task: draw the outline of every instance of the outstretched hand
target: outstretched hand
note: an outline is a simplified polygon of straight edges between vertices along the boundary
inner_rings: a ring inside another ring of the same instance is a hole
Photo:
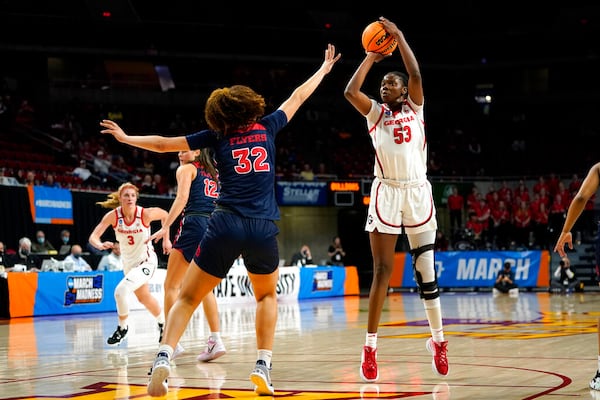
[[[336,55],[335,45],[329,44],[326,50],[325,51],[324,61],[321,67],[321,68],[326,74],[330,72],[332,70],[333,66],[341,57],[341,53],[340,53]]]
[[[571,232],[561,232],[561,233],[554,248],[554,251],[559,253],[558,254],[562,257],[566,257],[565,247],[565,243],[571,251],[573,249],[572,236]]]
[[[127,136],[120,126],[115,122],[111,120],[102,120],[99,125],[105,128],[107,128],[100,131],[103,134],[109,134],[113,136],[117,140],[120,142],[123,142]]]

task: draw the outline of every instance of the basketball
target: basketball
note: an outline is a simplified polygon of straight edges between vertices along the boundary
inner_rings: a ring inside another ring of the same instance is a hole
[[[379,53],[385,55],[391,54],[397,48],[397,41],[393,36],[386,32],[382,25],[379,21],[375,21],[366,26],[362,34],[362,44],[365,51]]]

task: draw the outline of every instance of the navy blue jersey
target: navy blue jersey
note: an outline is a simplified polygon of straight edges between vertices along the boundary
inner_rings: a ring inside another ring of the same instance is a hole
[[[186,261],[190,262],[198,246],[199,241],[203,237],[207,227],[209,217],[215,207],[215,201],[218,196],[218,184],[199,162],[192,162],[197,169],[197,175],[191,182],[188,201],[183,210],[178,230],[173,241],[173,248],[181,251]]]
[[[188,201],[183,210],[183,215],[187,215],[199,213],[208,214],[212,213],[215,207],[215,202],[218,197],[218,184],[199,162],[195,162],[191,163],[197,168],[197,175],[191,182]]]
[[[280,220],[280,215],[275,196],[275,136],[287,123],[287,117],[283,111],[278,110],[261,119],[244,131],[234,132],[225,136],[211,130],[205,130],[187,135],[186,139],[191,149],[210,147],[214,149],[219,173],[220,191],[216,204],[235,212],[244,217],[274,220]]]

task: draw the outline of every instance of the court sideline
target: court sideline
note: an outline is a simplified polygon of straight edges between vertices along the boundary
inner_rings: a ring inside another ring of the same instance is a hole
[[[596,321],[599,314],[600,292],[590,292],[561,295],[538,292],[523,292],[518,297],[494,296],[489,292],[441,293],[446,338],[449,342],[450,375],[442,379],[432,372],[430,356],[424,346],[429,333],[418,294],[405,292],[390,294],[383,312],[378,353],[381,380],[375,384],[363,384],[358,374],[360,355],[366,331],[367,297],[359,296],[280,302],[272,374],[276,399],[359,399],[363,398],[462,399],[600,399],[600,392],[589,391],[588,384],[597,367]],[[145,310],[132,312],[129,337],[119,347],[110,347],[104,342],[115,328],[116,313],[102,313],[0,320],[0,399],[146,399],[147,374],[157,349],[158,333],[154,321]],[[195,360],[209,334],[201,310],[196,312],[181,341],[186,351],[173,365],[167,399],[256,398],[248,378],[256,357],[254,333],[254,304],[220,305],[223,337],[228,351],[226,355],[210,363],[200,363]]]

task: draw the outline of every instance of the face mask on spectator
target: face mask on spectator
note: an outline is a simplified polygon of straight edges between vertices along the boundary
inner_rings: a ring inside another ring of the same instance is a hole
[[[73,257],[77,259],[79,259],[81,256],[81,254],[76,254],[78,253],[74,254],[73,253]]]
[[[38,237],[37,240],[39,244],[43,244],[45,240],[45,238],[43,237]]]
[[[67,236],[63,236],[62,239],[63,243],[66,244],[68,243],[69,239],[69,237]]]

